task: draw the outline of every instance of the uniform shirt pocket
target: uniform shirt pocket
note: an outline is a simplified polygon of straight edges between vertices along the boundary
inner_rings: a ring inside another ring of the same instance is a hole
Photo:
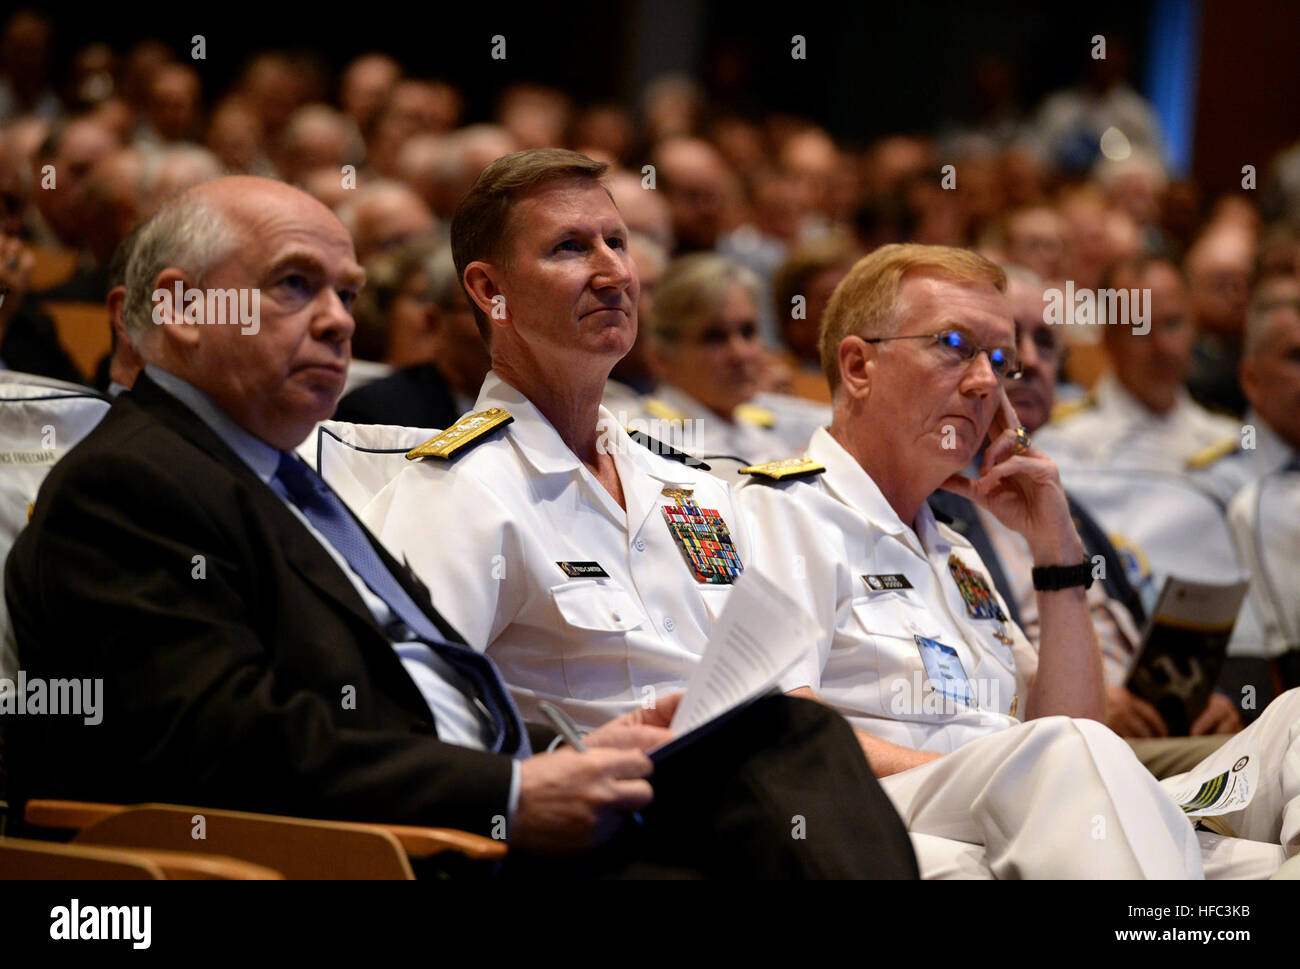
[[[573,627],[594,632],[618,633],[641,627],[643,620],[639,608],[633,599],[619,586],[587,580],[579,580],[551,588],[550,593],[557,608],[564,620]]]
[[[705,606],[710,623],[716,623],[720,617],[728,601],[732,586],[722,586],[700,585],[699,591]]]
[[[920,654],[915,637],[919,635],[951,646],[955,645],[925,605],[900,592],[891,592],[855,598],[852,603],[853,620],[867,633],[867,640],[856,662],[867,662],[877,678],[877,702],[881,704],[884,714],[895,719],[934,719],[933,714],[925,709],[923,698],[929,690],[926,685],[929,675]]]

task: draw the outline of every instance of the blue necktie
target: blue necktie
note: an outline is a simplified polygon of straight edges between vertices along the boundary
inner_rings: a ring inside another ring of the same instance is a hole
[[[285,495],[341,556],[376,596],[382,599],[415,636],[425,643],[471,685],[490,716],[495,734],[490,750],[514,754],[527,742],[521,719],[494,665],[484,656],[467,647],[447,642],[434,622],[415,603],[384,564],[364,531],[347,510],[336,494],[295,454],[283,451],[274,480],[282,486]]]

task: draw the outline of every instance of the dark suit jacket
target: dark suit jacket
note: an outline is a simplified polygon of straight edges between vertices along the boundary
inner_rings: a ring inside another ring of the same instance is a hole
[[[424,364],[404,369],[358,388],[345,396],[339,404],[333,419],[354,423],[394,425],[443,429],[449,427],[461,416],[461,412],[445,379],[433,364]]]
[[[7,754],[12,794],[126,802],[161,801],[321,817],[438,825],[490,834],[495,816],[507,814],[511,758],[439,742],[428,706],[347,577],[283,502],[191,411],[143,375],[93,432],[67,454],[44,481],[29,526],[18,536],[6,568],[6,589],[22,664],[29,677],[103,677],[102,723],[91,727],[75,716],[12,717]],[[462,641],[433,608],[426,590],[376,543],[378,554],[451,640]]]
[[[954,493],[941,490],[930,495],[929,502],[932,510],[947,517],[948,524],[970,541],[987,567],[996,587],[1011,611],[1011,619],[1019,625],[1020,619],[1015,599],[999,558],[972,502]],[[1128,608],[1140,630],[1145,621],[1145,612],[1139,596],[1129,583],[1119,554],[1101,527],[1090,514],[1067,493],[1069,509],[1084,545],[1086,557],[1102,554],[1106,567],[1104,583],[1110,596]]]

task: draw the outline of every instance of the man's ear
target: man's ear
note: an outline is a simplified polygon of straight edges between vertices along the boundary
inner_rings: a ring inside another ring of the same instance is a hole
[[[510,309],[498,284],[500,270],[490,262],[482,261],[475,261],[467,265],[464,274],[464,286],[471,300],[493,325],[500,324],[510,319]]]
[[[848,395],[854,397],[865,397],[869,392],[873,366],[875,358],[874,347],[859,336],[851,335],[844,338],[839,345],[837,353],[841,386]]]
[[[184,270],[170,266],[160,272],[156,279],[151,299],[152,322],[157,327],[178,346],[191,349],[199,342],[201,325],[186,324],[184,317],[185,305],[184,296],[193,286]],[[178,303],[175,299],[178,282],[183,299]]]

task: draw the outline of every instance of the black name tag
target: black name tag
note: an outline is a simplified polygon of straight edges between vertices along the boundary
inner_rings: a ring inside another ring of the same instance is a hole
[[[587,562],[559,562],[555,563],[570,577],[575,578],[585,577],[590,578],[609,578],[608,573],[596,562],[591,561]]]
[[[870,591],[886,591],[910,589],[914,587],[904,574],[880,574],[878,575],[863,575],[862,578]]]

